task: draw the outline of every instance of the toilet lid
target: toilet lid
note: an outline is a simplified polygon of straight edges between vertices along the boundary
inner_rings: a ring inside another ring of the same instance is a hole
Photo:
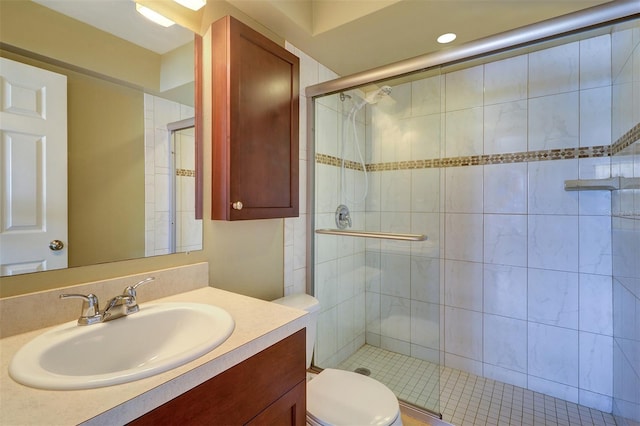
[[[307,414],[318,423],[336,425],[389,425],[395,420],[399,412],[399,406],[396,396],[382,383],[363,375],[347,371],[331,369],[325,369],[307,384]]]

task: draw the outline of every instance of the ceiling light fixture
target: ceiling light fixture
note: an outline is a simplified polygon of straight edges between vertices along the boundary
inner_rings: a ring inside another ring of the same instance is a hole
[[[453,33],[447,33],[441,35],[437,38],[437,42],[443,44],[449,43],[455,40],[457,36],[457,35]]]
[[[148,19],[159,25],[165,27],[169,27],[175,24],[175,22],[152,10],[146,7],[136,3],[136,11],[138,12]]]
[[[206,5],[206,0],[173,0],[177,3],[194,11],[196,11]]]

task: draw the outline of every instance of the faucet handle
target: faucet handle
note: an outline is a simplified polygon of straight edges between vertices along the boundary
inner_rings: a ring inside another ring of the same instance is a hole
[[[155,277],[149,277],[140,281],[134,285],[133,286],[134,290],[135,289],[141,285],[155,280]]]
[[[142,280],[131,286],[127,286],[123,292],[123,295],[126,295],[131,296],[135,298],[136,296],[136,289],[140,286],[147,283],[155,280],[155,277],[149,277],[147,278]]]
[[[350,214],[349,208],[345,205],[340,204],[335,213],[335,218],[336,226],[341,230],[352,226],[352,220]]]
[[[103,321],[102,320],[102,315],[99,310],[98,298],[93,294],[84,295],[82,294],[62,294],[58,297],[61,299],[82,299],[83,301],[81,316],[78,319],[78,325],[89,325]]]
[[[126,314],[128,315],[139,311],[139,307],[137,303],[137,294],[136,289],[140,286],[147,283],[155,280],[155,277],[149,277],[143,280],[142,280],[131,286],[126,287],[123,292],[123,296],[128,296],[129,299],[126,304]]]

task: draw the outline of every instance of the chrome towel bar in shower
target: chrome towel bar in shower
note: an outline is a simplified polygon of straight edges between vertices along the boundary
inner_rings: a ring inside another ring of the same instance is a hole
[[[355,231],[335,229],[318,229],[314,232],[318,234],[323,234],[370,238],[395,240],[410,241],[423,241],[427,240],[427,236],[420,234],[387,233],[383,232],[363,231]]]

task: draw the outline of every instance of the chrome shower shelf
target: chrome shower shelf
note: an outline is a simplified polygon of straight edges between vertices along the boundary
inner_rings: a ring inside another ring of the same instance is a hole
[[[565,179],[564,188],[567,191],[596,190],[611,190],[634,189],[640,189],[640,178],[612,177],[611,178],[595,179],[588,179],[566,180]]]

